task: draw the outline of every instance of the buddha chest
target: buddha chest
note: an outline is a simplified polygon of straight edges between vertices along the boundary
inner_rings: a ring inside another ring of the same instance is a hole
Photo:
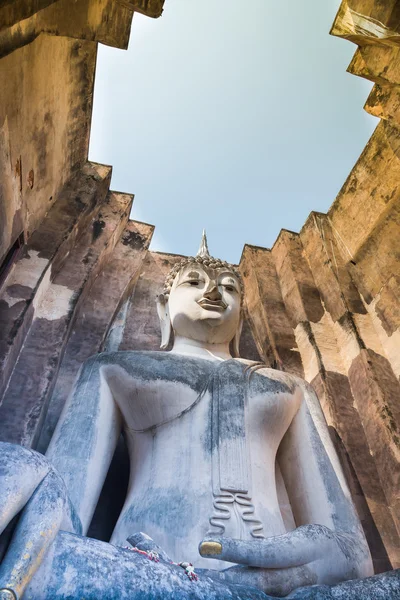
[[[283,381],[279,372],[257,366],[235,359],[220,362],[199,358],[160,352],[125,352],[117,354],[119,361],[105,366],[106,379],[121,410],[125,425],[131,432],[138,433],[154,432],[176,419],[180,419],[202,402],[206,403],[211,400],[211,420],[209,426],[214,429],[214,436],[234,438],[245,436],[247,428],[267,430],[271,427],[277,434],[281,424],[285,428],[288,412],[293,404],[290,399],[294,391],[294,385],[289,381]]]
[[[113,366],[106,370],[106,377],[122,412],[131,460],[131,482],[127,500],[115,533],[118,543],[137,528],[146,532],[177,557],[181,546],[193,545],[194,531],[196,542],[192,549],[197,558],[197,544],[205,535],[214,533],[242,538],[258,537],[283,532],[275,483],[275,457],[277,448],[293,416],[293,390],[280,380],[256,371],[252,373],[243,362],[234,360],[215,363],[211,361],[161,353],[124,353],[134,355],[136,364]],[[167,532],[172,530],[176,532],[171,540]]]

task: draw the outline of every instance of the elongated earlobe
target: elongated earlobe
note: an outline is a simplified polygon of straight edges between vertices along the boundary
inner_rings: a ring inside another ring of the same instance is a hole
[[[156,299],[158,318],[159,316],[161,331],[161,343],[160,348],[164,350],[167,348],[170,340],[171,332],[171,322],[169,312],[168,300],[164,294],[160,294]]]
[[[240,339],[243,326],[243,317],[241,317],[240,320],[239,324],[232,342],[232,352],[234,357],[238,358],[240,357],[239,348]]]

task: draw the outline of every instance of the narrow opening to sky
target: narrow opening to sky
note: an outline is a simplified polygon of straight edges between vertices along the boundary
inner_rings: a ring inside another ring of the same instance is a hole
[[[90,160],[113,165],[112,189],[136,194],[131,218],[154,224],[156,228],[151,248],[160,251],[191,255],[197,251],[203,227],[207,230],[211,254],[238,263],[244,243],[271,247],[281,228],[299,231],[311,210],[327,212],[363,149],[378,121],[362,110],[372,84],[345,72],[357,47],[349,42],[328,35],[339,6],[339,0],[253,0],[245,5],[242,0],[166,0],[163,16],[154,20],[135,13],[128,52],[99,45],[90,151]]]

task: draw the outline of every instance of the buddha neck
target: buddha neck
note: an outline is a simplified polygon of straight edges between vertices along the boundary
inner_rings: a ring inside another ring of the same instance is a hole
[[[205,342],[202,342],[181,336],[175,336],[173,347],[170,353],[199,356],[210,360],[214,359],[225,360],[231,359],[232,357],[229,350],[229,343],[213,344]]]

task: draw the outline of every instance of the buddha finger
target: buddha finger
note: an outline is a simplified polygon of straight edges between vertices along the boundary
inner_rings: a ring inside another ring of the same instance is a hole
[[[200,556],[212,558],[249,566],[275,569],[305,565],[319,558],[322,552],[329,551],[335,542],[335,534],[325,526],[315,525],[305,525],[285,534],[264,539],[244,540],[223,537],[203,540],[199,547]]]

